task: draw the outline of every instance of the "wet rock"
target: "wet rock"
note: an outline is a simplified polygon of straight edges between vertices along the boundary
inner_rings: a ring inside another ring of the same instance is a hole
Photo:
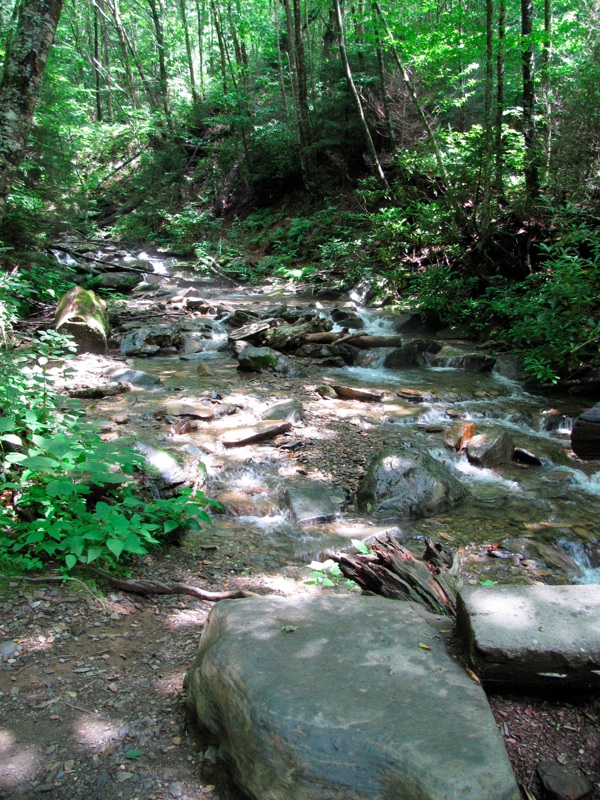
[[[187,400],[183,400],[168,401],[161,409],[161,412],[169,416],[185,416],[208,421],[214,419],[216,415],[214,409],[199,401]]]
[[[203,332],[192,332],[184,335],[180,351],[181,355],[187,355],[204,351],[206,348],[208,342],[211,341]]]
[[[106,313],[106,303],[92,291],[76,286],[64,295],[59,301],[55,317],[55,327],[58,332],[67,334],[73,337],[77,345],[78,353],[104,353],[107,347],[108,325],[108,319]]]
[[[345,386],[339,385],[333,385],[332,388],[337,396],[343,399],[352,399],[367,402],[382,402],[384,395],[381,393],[376,393],[368,390]]]
[[[253,426],[242,427],[227,431],[219,437],[219,441],[227,448],[244,446],[272,438],[288,431],[292,428],[292,423],[281,420],[279,421],[270,421],[260,422]]]
[[[168,324],[162,325],[146,326],[126,335],[122,340],[120,346],[120,351],[125,355],[152,355],[156,353],[160,350],[167,347],[174,347],[179,348],[183,340],[183,335],[179,327]]]
[[[425,398],[424,393],[419,390],[412,389],[412,388],[405,387],[397,391],[397,396],[398,396],[405,400],[416,403],[420,403],[424,402]]]
[[[397,332],[404,332],[421,335],[434,334],[438,330],[439,326],[432,322],[423,319],[420,314],[406,313],[394,315],[395,319],[394,328]]]
[[[496,361],[494,357],[486,353],[480,352],[466,352],[461,349],[449,346],[443,346],[441,350],[436,354],[427,357],[431,366],[444,367],[451,367],[472,372],[488,372],[492,370]]]
[[[332,399],[338,396],[337,395],[332,386],[326,385],[321,385],[315,388],[315,392],[323,398],[327,398]]]
[[[281,511],[276,499],[271,494],[267,492],[255,494],[248,494],[241,489],[232,489],[226,491],[215,493],[214,498],[223,508],[223,513],[233,516],[255,516],[262,517],[275,515]]]
[[[278,402],[267,409],[261,414],[261,419],[266,420],[285,420],[291,422],[300,422],[304,417],[304,411],[302,403],[297,400],[290,399]]]
[[[359,506],[378,519],[417,518],[433,516],[446,510],[465,499],[469,495],[468,491],[445,465],[426,453],[417,453],[409,450],[389,449],[371,459],[361,483],[357,497]]]
[[[315,481],[305,480],[295,480],[286,492],[286,499],[296,521],[301,524],[306,524],[330,521],[341,512],[341,507],[345,500],[345,493],[340,488]]]
[[[402,345],[401,347],[395,348],[387,355],[384,361],[384,367],[391,369],[400,369],[419,365],[423,363],[423,358],[422,354],[430,350],[431,342],[424,340],[413,340]]]
[[[583,413],[575,420],[571,434],[571,446],[575,454],[580,458],[587,460],[595,460],[600,459],[600,403]]]
[[[491,683],[538,687],[546,683],[564,686],[600,687],[600,631],[597,622],[600,611],[600,594],[595,585],[552,586],[539,584],[523,586],[516,585],[465,587],[459,592],[457,619],[466,639],[474,669],[483,680]]]
[[[502,466],[510,463],[512,457],[514,446],[513,442],[509,434],[504,431],[490,430],[475,435],[467,442],[467,457],[470,463],[484,467],[493,467]]]
[[[310,320],[291,324],[285,323],[267,331],[263,338],[264,344],[277,350],[284,351],[291,351],[301,345],[307,335],[330,330],[333,326],[330,320],[319,316]]]
[[[99,287],[104,288],[110,288],[125,293],[129,291],[142,282],[143,278],[141,273],[129,272],[106,272],[99,275],[97,281]]]
[[[323,368],[344,368],[346,365],[346,363],[342,357],[338,356],[327,356],[329,357],[324,357],[319,360],[319,366]]]
[[[533,453],[523,448],[515,447],[512,454],[512,461],[520,465],[535,466],[541,466],[542,462],[540,458]]]
[[[594,784],[584,775],[580,772],[576,766],[564,766],[555,761],[546,761],[539,764],[537,772],[546,790],[557,800],[578,800],[590,796],[594,789]]]
[[[518,555],[519,560],[524,562],[533,561],[532,565],[550,570],[554,575],[563,577],[562,579],[570,582],[581,576],[582,571],[578,564],[561,548],[553,544],[536,539],[525,537],[503,540],[502,545],[504,549]]]
[[[104,375],[110,378],[117,383],[128,383],[134,386],[145,388],[152,388],[161,384],[160,378],[143,371],[126,368],[114,367],[105,371]]]
[[[236,329],[230,332],[229,337],[233,342],[244,340],[256,345],[263,343],[265,333],[271,328],[273,320],[257,321]]]
[[[331,310],[331,317],[337,324],[350,329],[363,329],[365,325],[364,319],[357,312],[354,307],[336,307]]]
[[[12,641],[4,641],[0,643],[0,661],[6,661],[10,658],[20,653],[20,648],[18,644]]]
[[[134,445],[137,450],[143,454],[146,464],[149,468],[150,474],[157,474],[165,485],[169,486],[174,486],[184,483],[187,479],[187,475],[184,469],[175,458],[165,451],[147,443],[140,441],[136,441]]]
[[[270,348],[246,346],[238,356],[239,366],[240,371],[267,372],[274,372],[281,375],[294,376],[301,377],[305,375],[304,371],[299,367],[288,357]]]
[[[474,434],[475,427],[473,423],[460,423],[453,425],[445,432],[444,439],[444,444],[451,449],[458,451],[462,450],[473,436]]]
[[[84,399],[99,399],[113,396],[130,391],[131,387],[125,383],[111,382],[103,384],[92,386],[72,388],[67,392],[70,397]]]
[[[519,793],[508,759],[483,691],[447,653],[426,613],[413,603],[358,596],[321,596],[304,598],[260,597],[221,602],[213,607],[203,633],[200,649],[184,680],[188,702],[202,725],[219,738],[219,752],[231,763],[243,791],[256,800],[377,800],[392,796],[408,800],[482,800],[517,800]]]
[[[240,328],[248,324],[257,319],[258,315],[254,312],[244,309],[238,309],[222,320],[229,326],[234,329]]]

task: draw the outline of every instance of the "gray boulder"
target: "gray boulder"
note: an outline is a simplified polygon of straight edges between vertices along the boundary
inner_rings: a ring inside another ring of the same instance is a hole
[[[464,587],[459,594],[457,621],[467,640],[472,664],[482,680],[492,683],[537,687],[547,684],[600,688],[600,630],[598,623],[600,612],[600,593],[596,585],[524,585]]]
[[[600,403],[584,412],[575,420],[571,434],[571,446],[575,454],[580,458],[586,460],[595,460],[600,459]]]
[[[384,367],[400,369],[423,364],[424,360],[423,353],[429,350],[433,343],[427,340],[421,339],[417,339],[404,343],[401,347],[395,348],[389,352],[384,361]]]
[[[492,429],[475,435],[468,441],[466,448],[467,457],[470,462],[478,466],[487,467],[495,467],[505,465],[511,461],[514,448],[514,444],[508,433],[504,431]]]
[[[164,450],[142,441],[136,441],[134,445],[137,450],[142,454],[150,475],[157,475],[166,486],[175,486],[185,483],[188,477],[185,470],[176,459]]]
[[[128,383],[143,388],[153,388],[161,383],[160,378],[157,377],[141,370],[126,368],[112,367],[103,374],[118,383]]]
[[[390,449],[376,456],[370,463],[361,482],[357,497],[359,506],[378,519],[417,518],[433,516],[447,510],[470,495],[468,491],[445,465],[426,453],[420,453],[399,449]]]
[[[199,651],[185,678],[187,701],[201,725],[219,738],[219,755],[228,760],[237,783],[253,800],[450,800],[517,800],[519,792],[483,690],[446,651],[431,616],[412,603],[362,596],[319,596],[308,598],[259,597],[221,602],[213,607],[204,630]]]
[[[143,281],[143,275],[132,271],[125,271],[121,272],[106,272],[98,276],[97,282],[99,287],[114,289],[121,292],[126,293],[135,287]]]
[[[302,403],[299,400],[289,399],[275,403],[264,411],[261,415],[261,420],[285,420],[291,422],[300,422],[304,417],[304,411]]]
[[[433,355],[428,359],[430,366],[447,367],[451,367],[472,372],[488,372],[492,370],[496,362],[495,358],[487,353],[479,352],[467,352],[459,348],[448,346],[443,346],[439,352]]]
[[[122,340],[120,344],[120,351],[125,355],[152,355],[167,347],[180,347],[183,340],[183,335],[180,329],[174,325],[165,324],[142,327],[126,335]]]
[[[247,346],[238,354],[239,370],[243,371],[264,372],[274,372],[283,375],[300,377],[305,375],[304,371],[297,366],[290,358],[268,347],[261,347]]]
[[[286,499],[292,511],[293,516],[298,523],[305,524],[324,522],[334,519],[341,511],[341,507],[345,500],[345,492],[338,487],[311,480],[295,480],[286,493]]]

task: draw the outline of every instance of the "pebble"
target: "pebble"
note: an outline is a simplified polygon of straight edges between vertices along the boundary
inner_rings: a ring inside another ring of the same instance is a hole
[[[178,798],[182,796],[183,792],[183,788],[181,782],[174,782],[169,785],[168,789],[169,793],[173,797]]]

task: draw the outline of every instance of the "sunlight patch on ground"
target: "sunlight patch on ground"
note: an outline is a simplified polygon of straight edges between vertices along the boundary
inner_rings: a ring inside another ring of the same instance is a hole
[[[200,636],[200,630],[204,623],[208,615],[209,610],[212,605],[205,608],[191,608],[181,609],[167,616],[165,622],[168,627],[174,630],[181,628],[198,626]]]
[[[74,732],[79,741],[86,746],[94,748],[107,746],[112,741],[120,738],[120,732],[123,727],[122,721],[118,720],[110,720],[98,714],[86,714],[78,717],[74,724]]]
[[[0,752],[2,756],[0,763],[0,789],[10,789],[20,786],[25,782],[33,779],[41,768],[42,756],[34,747],[20,747],[16,744],[14,735],[6,729],[0,729]]]

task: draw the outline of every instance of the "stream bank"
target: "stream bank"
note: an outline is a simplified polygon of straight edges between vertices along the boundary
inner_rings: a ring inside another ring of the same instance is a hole
[[[305,375],[240,372],[218,309],[261,311],[283,304],[314,309],[316,299],[295,294],[292,286],[227,287],[183,273],[183,277],[161,275],[162,260],[156,259],[158,268],[120,316],[123,336],[157,318],[188,325],[204,344],[193,354],[167,343],[151,356],[133,357],[113,351],[109,357],[79,356],[71,387],[106,383],[108,368],[134,368],[161,380],[155,388],[137,388],[108,398],[84,400],[89,416],[101,422],[105,437],[132,436],[171,452],[181,460],[191,480],[199,480],[198,460],[206,465],[206,493],[220,498],[226,512],[170,552],[148,556],[139,562],[140,577],[176,578],[214,588],[242,586],[261,592],[301,593],[319,591],[304,585],[308,562],[329,548],[347,548],[350,538],[361,539],[394,527],[416,551],[425,535],[460,548],[465,581],[565,582],[585,578],[582,565],[569,560],[566,550],[589,561],[587,578],[594,578],[598,501],[595,467],[573,459],[568,446],[569,419],[585,406],[570,398],[551,404],[522,390],[515,380],[500,373],[470,373],[449,365],[391,369],[370,365],[323,366],[312,358],[294,359]],[[2,690],[10,699],[11,712],[29,721],[5,747],[16,766],[4,786],[16,796],[34,792],[62,798],[68,784],[70,796],[129,797],[235,798],[237,792],[210,765],[210,746],[204,741],[200,752],[209,754],[201,766],[189,734],[170,723],[175,715],[181,674],[188,665],[208,606],[189,599],[132,602],[119,595],[108,596],[108,610],[83,599],[64,601],[63,589],[37,597],[29,590],[20,595],[17,606],[20,611],[6,637],[23,639],[24,647],[7,658]],[[389,524],[376,522],[356,507],[356,490],[369,457],[389,446],[391,440],[413,448],[424,448],[453,466],[472,491],[471,501],[434,517]],[[535,761],[548,756],[577,762],[590,776],[594,769],[594,729],[598,706],[498,698],[496,709],[513,762],[525,783],[536,788]],[[540,458],[540,467],[509,463],[492,469],[479,467],[444,446],[444,434],[457,421],[474,422],[479,429],[494,423],[511,432],[516,444]],[[291,400],[302,405],[302,419],[275,439],[232,448],[223,445],[224,433],[257,423],[274,403]],[[297,518],[288,491],[302,480],[341,491],[341,511],[331,519]],[[374,403],[325,396],[317,390],[324,385],[348,385],[384,395]],[[24,744],[41,714],[49,718],[43,748],[27,757]],[[201,404],[214,418],[168,413],[170,402]],[[386,313],[356,308],[373,331],[390,330]],[[65,616],[72,602],[83,622],[56,631],[55,606]],[[189,308],[182,291],[192,289],[215,313]],[[151,696],[164,716],[142,714],[143,698]],[[322,300],[316,310],[326,317],[340,301]],[[41,675],[31,682],[22,667],[41,663]],[[397,394],[405,388],[421,394],[419,404]],[[92,681],[85,668],[99,659],[102,666]],[[76,657],[85,661],[74,674],[66,675]],[[83,713],[93,736],[81,734]],[[149,747],[148,728],[155,730],[157,743]],[[136,644],[130,652],[122,647],[132,635]],[[127,621],[130,635],[122,642],[122,623]],[[212,773],[219,788],[210,790]],[[57,739],[69,741],[68,751]]]

